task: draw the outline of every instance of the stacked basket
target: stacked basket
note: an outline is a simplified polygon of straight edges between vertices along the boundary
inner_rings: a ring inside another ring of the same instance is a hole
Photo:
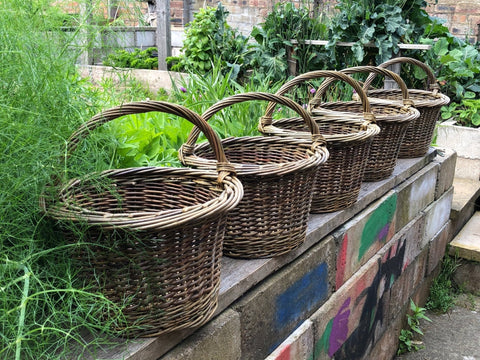
[[[432,140],[437,120],[438,122],[441,107],[448,104],[450,100],[447,96],[439,92],[439,86],[433,73],[427,65],[413,58],[399,57],[388,61],[378,66],[381,68],[386,68],[394,64],[405,63],[420,67],[427,74],[427,90],[409,89],[409,95],[414,105],[419,110],[420,115],[410,123],[408,127],[400,148],[399,153],[399,158],[410,158],[423,156],[427,152]],[[394,102],[398,103],[402,101],[402,92],[398,89],[379,89],[375,90],[368,90],[367,93],[372,103],[389,103]],[[367,79],[364,84],[364,89],[368,89],[377,73],[372,73]]]
[[[338,211],[352,205],[357,200],[359,193],[371,144],[374,138],[380,131],[370,110],[369,102],[360,85],[353,79],[344,74],[334,71],[312,71],[298,76],[287,82],[276,93],[281,96],[296,86],[303,84],[307,81],[320,78],[330,78],[344,81],[355,89],[361,97],[363,114],[362,118],[335,113],[314,116],[314,120],[319,127],[327,142],[327,147],[330,153],[328,161],[320,167],[313,189],[312,213],[318,213]],[[272,102],[267,108],[265,115],[260,119],[259,130],[266,135],[272,135],[301,138],[307,138],[309,134],[302,119],[295,117],[276,120],[272,118],[275,106]]]
[[[84,233],[74,255],[78,265],[79,275],[90,284],[92,291],[100,291],[110,300],[123,309],[125,324],[116,326],[116,330],[122,330],[124,325],[130,329],[128,335],[153,336],[179,329],[201,325],[211,317],[217,305],[220,277],[220,264],[224,232],[227,215],[241,200],[243,193],[242,186],[225,156],[220,140],[207,123],[197,114],[181,106],[165,102],[150,101],[131,103],[107,110],[95,116],[70,137],[68,144],[68,155],[90,131],[107,122],[124,115],[156,111],[172,114],[189,120],[205,134],[213,150],[216,171],[195,169],[146,167],[110,170],[73,180],[61,187],[55,199],[43,202],[44,211],[51,217],[66,225],[65,230],[76,224]],[[78,241],[72,234],[68,234],[74,243]]]
[[[244,197],[238,206],[229,215],[224,244],[224,254],[231,257],[242,258],[261,258],[282,255],[300,246],[305,241],[308,217],[312,199],[312,189],[320,165],[324,163],[328,157],[325,141],[317,126],[303,108],[290,99],[266,93],[245,93],[232,96],[218,102],[208,109],[202,116],[206,121],[222,109],[244,101],[261,100],[272,102],[286,106],[298,113],[310,129],[309,139],[302,139],[273,136],[249,136],[229,138],[222,140],[222,145],[244,187]],[[180,158],[184,164],[200,168],[214,168],[213,155],[207,144],[196,144],[199,133],[195,127],[180,152]]]
[[[408,90],[402,79],[396,74],[388,70],[371,66],[360,66],[341,70],[342,73],[349,74],[368,72],[372,72],[388,76],[397,82],[401,90],[403,104],[392,102],[370,104],[372,112],[375,116],[376,121],[381,130],[379,135],[375,137],[371,146],[363,180],[369,182],[382,180],[391,176],[396,165],[399,149],[409,123],[420,116],[418,110],[411,106],[413,104],[409,98]],[[364,109],[361,103],[357,101],[342,101],[322,103],[322,97],[334,79],[326,79],[322,84],[309,104],[309,109],[313,116],[331,116],[332,112],[338,115],[363,117]]]

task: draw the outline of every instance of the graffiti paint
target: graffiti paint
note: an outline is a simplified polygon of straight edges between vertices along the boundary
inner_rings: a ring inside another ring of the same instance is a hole
[[[378,270],[369,277],[370,280],[358,279],[363,288],[354,285],[346,294],[346,298],[337,310],[335,315],[328,322],[322,335],[315,345],[315,357],[323,358],[322,354],[337,360],[349,360],[362,359],[376,341],[376,337],[384,323],[384,310],[388,299],[385,295],[404,270],[403,264],[405,256],[406,242],[402,241],[398,244],[392,244],[387,256],[378,259]]]
[[[388,237],[390,229],[397,205],[397,194],[395,193],[383,202],[372,214],[369,218],[363,229],[358,254],[358,261],[362,258],[370,247],[376,242],[384,243]]]
[[[301,278],[293,284],[285,291],[279,295],[276,301],[276,320],[275,324],[277,329],[281,329],[287,325],[298,323],[302,319],[305,312],[318,308],[321,301],[327,298],[328,294],[328,265],[324,262]]]

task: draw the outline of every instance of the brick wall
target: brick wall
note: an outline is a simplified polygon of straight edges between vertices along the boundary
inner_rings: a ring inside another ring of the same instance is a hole
[[[446,25],[452,34],[461,38],[468,36],[471,40],[475,41],[479,39],[478,26],[480,23],[480,0],[438,0],[437,4],[432,0],[427,0],[428,5],[427,10],[430,15],[446,20]],[[231,26],[237,28],[246,35],[248,35],[253,26],[263,21],[266,16],[278,0],[225,0],[221,2],[230,13],[228,21]],[[174,24],[181,23],[180,18],[182,15],[184,0],[171,0],[171,9]],[[219,0],[188,0],[191,4],[191,10],[195,12],[201,7],[205,5],[210,6],[216,6]],[[328,12],[333,9],[335,0],[317,0],[321,7],[324,7]],[[302,3],[302,0],[294,0],[295,3]]]
[[[463,39],[467,37],[472,41],[480,41],[479,33],[480,15],[480,0],[439,0],[436,5],[433,0],[429,0],[429,6],[426,8],[430,15],[446,20],[445,25],[449,28],[451,33],[456,36]]]

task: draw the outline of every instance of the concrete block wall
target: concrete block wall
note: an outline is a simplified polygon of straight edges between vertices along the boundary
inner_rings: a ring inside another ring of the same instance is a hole
[[[350,209],[335,213],[311,216],[306,244],[281,258],[250,260],[227,259],[223,265],[219,307],[214,318],[204,326],[186,333],[172,334],[164,339],[151,340],[157,350],[147,357],[140,352],[131,358],[170,360],[179,359],[256,359],[280,360],[333,359],[392,359],[397,348],[399,331],[405,324],[405,315],[411,298],[418,304],[425,304],[431,281],[438,272],[440,261],[444,254],[450,228],[449,213],[453,194],[452,185],[455,153],[445,153],[441,156],[432,154],[422,159],[400,160],[393,176],[383,182],[363,184],[359,202]]]
[[[358,234],[349,238],[357,247],[347,252],[351,258],[347,261],[339,261],[343,253],[343,242],[339,248],[336,271],[336,291],[320,309],[302,324],[301,334],[294,333],[269,355],[268,360],[333,359],[393,359],[398,345],[398,335],[405,322],[405,315],[411,298],[418,304],[424,304],[428,296],[428,290],[432,280],[438,271],[440,262],[444,255],[449,233],[449,211],[452,199],[452,165],[455,153],[442,157],[437,156],[433,162],[405,181],[345,225],[347,234]],[[373,254],[363,263],[357,259],[368,257],[369,251]],[[306,344],[312,344],[309,354],[304,348]],[[348,271],[342,270],[347,263]],[[438,193],[438,189],[443,189],[442,194]],[[417,211],[409,210],[410,205]],[[341,283],[338,279],[347,280]]]

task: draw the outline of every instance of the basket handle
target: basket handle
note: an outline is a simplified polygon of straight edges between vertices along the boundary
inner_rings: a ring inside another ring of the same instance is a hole
[[[80,141],[88,135],[94,129],[110,121],[122,116],[133,114],[145,113],[154,111],[167,113],[181,117],[192,123],[198,131],[204,133],[212,148],[217,161],[217,170],[219,174],[218,180],[220,184],[226,176],[235,174],[234,167],[230,164],[225,155],[223,147],[219,137],[207,122],[199,115],[195,112],[181,105],[171,103],[163,101],[149,101],[132,102],[108,109],[94,116],[88,121],[80,126],[69,138],[67,144],[67,157],[76,148]]]
[[[370,104],[367,97],[360,84],[354,79],[338,71],[328,70],[316,70],[318,71],[313,71],[302,74],[286,82],[276,93],[276,95],[282,95],[292,88],[306,81],[322,77],[327,78],[342,80],[352,86],[359,95],[362,102],[364,115],[365,120],[375,123],[375,118],[370,109]],[[272,125],[273,119],[273,112],[276,104],[271,102],[268,105],[264,116],[260,119],[259,130],[262,131],[267,126]],[[307,110],[311,110],[310,103]],[[307,112],[311,114],[311,111]]]
[[[312,118],[310,114],[293,100],[282,96],[263,92],[250,92],[248,93],[237,94],[217,102],[209,108],[202,114],[202,118],[208,121],[214,114],[223,109],[234,104],[252,100],[263,100],[286,106],[297,112],[306,122],[312,134],[313,147],[324,145],[326,144],[326,140],[320,132],[318,126]],[[185,156],[192,155],[194,151],[194,147],[200,133],[198,128],[194,127],[188,137],[186,143],[182,145],[181,151],[179,153],[181,157]]]
[[[401,77],[397,74],[387,69],[379,67],[371,66],[358,66],[356,67],[352,67],[341,70],[342,73],[349,74],[366,72],[370,72],[371,74],[380,74],[393,79],[399,86],[401,90],[402,94],[403,104],[406,106],[414,106],[413,100],[409,99],[409,94],[408,89],[405,83]],[[368,89],[368,87],[364,82],[364,90]],[[328,86],[327,81],[322,85]],[[320,97],[323,91],[319,90]]]
[[[435,95],[440,89],[439,85],[434,74],[429,66],[422,62],[416,59],[408,57],[398,57],[389,60],[377,66],[381,68],[386,68],[391,65],[399,63],[408,63],[419,67],[426,73],[427,77],[427,83],[429,90],[433,91]],[[370,86],[376,75],[375,73],[371,73],[367,78],[364,83],[364,89],[366,89]]]

